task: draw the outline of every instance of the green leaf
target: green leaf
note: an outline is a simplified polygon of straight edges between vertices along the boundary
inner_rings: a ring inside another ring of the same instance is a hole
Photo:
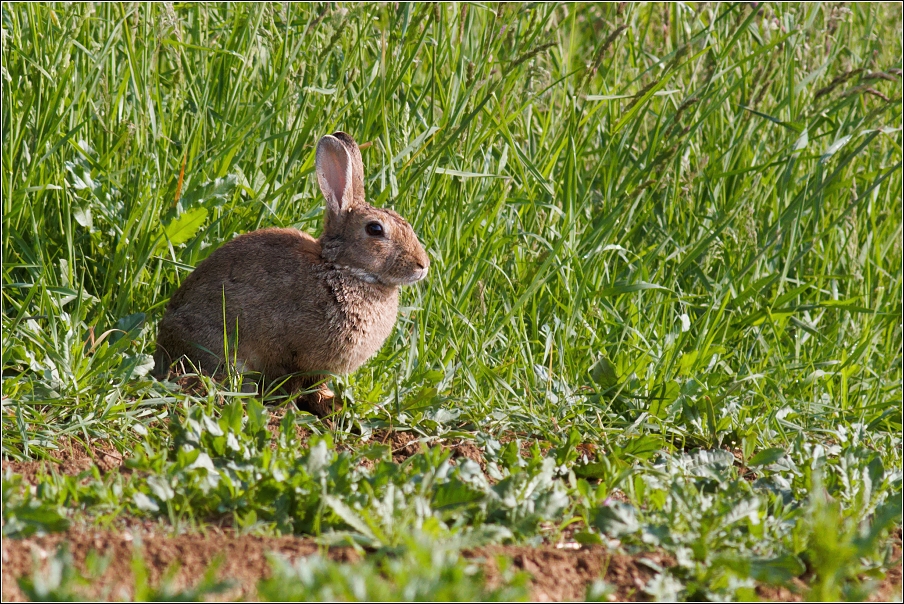
[[[36,505],[32,504],[26,504],[22,506],[4,510],[5,522],[2,533],[6,537],[24,537],[40,533],[53,533],[62,532],[68,529],[71,522],[58,511],[49,505],[45,504]]]
[[[118,319],[116,323],[114,332],[110,334],[109,339],[110,343],[112,344],[128,336],[132,337],[136,336],[138,331],[144,323],[147,315],[143,312],[137,312]]]
[[[572,463],[578,456],[577,446],[581,441],[581,433],[573,427],[569,432],[565,443],[556,449],[556,464],[560,466],[566,465]]]
[[[133,495],[133,502],[137,508],[143,511],[157,513],[160,509],[160,508],[156,501],[155,501],[142,492],[138,491]]]
[[[164,232],[164,238],[157,247],[165,247],[167,242],[174,246],[179,245],[186,242],[193,237],[200,229],[206,220],[208,215],[208,210],[202,206],[197,206],[184,212],[165,227]]]
[[[888,498],[882,504],[878,506],[867,529],[862,531],[853,541],[861,555],[866,556],[870,554],[882,533],[892,528],[897,523],[901,523],[902,513],[902,494],[900,490],[889,494]]]
[[[456,176],[462,178],[511,178],[507,176],[485,173],[479,173],[443,168],[438,167],[434,169],[434,173],[451,176]]]
[[[638,282],[627,284],[617,284],[611,287],[603,289],[598,295],[601,298],[606,298],[628,293],[653,289],[667,291],[672,291],[667,288],[657,284],[640,281]]]
[[[378,537],[374,530],[374,528],[357,513],[344,503],[340,498],[330,495],[325,495],[324,501],[334,513],[353,529],[362,535],[376,543],[381,543],[385,542],[382,535]]]
[[[731,569],[741,578],[751,577],[757,581],[772,585],[784,585],[792,579],[801,575],[806,571],[806,567],[799,557],[788,552],[772,558],[765,558],[734,556],[717,556],[714,560],[715,565],[724,566]]]
[[[227,200],[233,195],[238,184],[238,177],[232,173],[222,178],[218,178],[204,183],[185,192],[179,201],[180,206],[186,208],[191,208],[201,203],[208,207],[212,205],[220,205]]]
[[[603,542],[599,534],[589,531],[579,531],[573,534],[575,541],[583,545],[602,545]]]
[[[852,135],[846,135],[841,137],[830,145],[819,158],[819,163],[824,164],[852,138]]]
[[[446,510],[468,505],[482,500],[486,495],[482,492],[477,490],[458,480],[454,480],[439,485],[436,489],[433,496],[433,508],[437,510]]]
[[[573,470],[576,476],[580,478],[585,478],[602,479],[609,475],[611,471],[608,464],[601,462],[593,462],[585,464],[573,466]]]
[[[147,483],[153,494],[162,501],[167,501],[171,499],[175,496],[175,492],[169,484],[165,477],[161,476],[152,476],[148,478]]]
[[[664,443],[661,437],[653,434],[648,434],[632,439],[623,447],[619,449],[620,456],[627,457],[632,457],[640,459],[648,459],[664,447]]]
[[[803,126],[794,122],[786,122],[765,113],[743,105],[740,105],[741,108],[772,122],[799,133],[805,130]]]
[[[591,368],[591,376],[594,382],[599,386],[601,390],[607,390],[617,385],[618,381],[618,377],[614,366],[605,355],[602,355],[597,363]]]
[[[784,449],[775,447],[777,448],[769,448],[761,451],[755,455],[747,463],[748,466],[754,466],[769,465],[776,462],[785,455]]]
[[[602,95],[592,95],[592,94],[585,97],[587,101],[603,101],[627,99],[632,98],[636,98],[637,95],[633,94]],[[662,96],[668,96],[679,93],[679,90],[661,90],[653,93],[653,96],[659,97]]]
[[[616,502],[609,505],[599,506],[593,519],[593,525],[602,532],[613,537],[618,537],[633,534],[640,530],[640,526],[635,508],[628,504],[620,502]]]
[[[808,130],[804,129],[796,140],[792,150],[795,153],[801,151],[807,147],[809,142]]]

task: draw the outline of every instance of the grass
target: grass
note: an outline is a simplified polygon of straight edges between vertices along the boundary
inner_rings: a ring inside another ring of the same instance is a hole
[[[617,536],[631,552],[662,548],[679,561],[656,585],[687,599],[745,597],[757,582],[784,585],[803,575],[814,597],[857,597],[864,574],[886,570],[887,529],[900,531],[902,398],[901,7],[894,5],[542,5],[99,5],[7,4],[3,6],[3,147],[3,459],[56,459],[61,441],[104,442],[131,457],[136,474],[93,475],[90,488],[72,477],[46,475],[33,495],[13,472],[4,472],[4,535],[23,535],[36,509],[47,519],[164,516],[180,531],[225,513],[243,530],[321,535],[338,530],[371,547],[396,547],[423,530],[442,540],[466,534],[481,542],[552,539],[570,525],[587,544]],[[274,453],[265,445],[260,400],[212,383],[206,398],[149,378],[156,326],[168,298],[193,267],[234,235],[267,226],[292,226],[318,234],[323,204],[312,173],[315,141],[340,128],[362,143],[369,200],[405,215],[425,245],[434,267],[426,282],[404,290],[397,329],[374,360],[338,384],[348,409],[333,431],[308,415],[286,416],[325,438],[310,443],[333,473],[329,493],[312,487],[294,506],[273,509],[273,497],[317,480],[288,424]],[[450,473],[441,452],[419,454],[400,468],[367,438],[390,427],[425,439],[470,439],[482,448],[491,481],[465,463]],[[202,453],[219,472],[236,461],[223,443],[230,430],[252,465],[233,471],[228,488],[195,463]],[[353,469],[367,455],[380,463],[369,475]],[[255,474],[263,471],[273,483],[254,491]],[[834,526],[846,527],[837,541],[822,538]],[[744,480],[738,466],[753,469],[756,481]],[[628,503],[609,505],[616,488]]]

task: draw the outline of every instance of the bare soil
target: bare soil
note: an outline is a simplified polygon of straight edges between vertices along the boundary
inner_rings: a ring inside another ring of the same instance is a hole
[[[230,530],[211,529],[202,533],[167,536],[150,525],[143,528],[139,525],[126,530],[73,528],[65,533],[14,540],[5,539],[2,546],[2,601],[24,601],[25,597],[15,580],[44,567],[60,546],[66,545],[80,571],[85,572],[86,558],[91,550],[109,558],[109,564],[100,581],[96,581],[82,594],[89,599],[115,600],[131,597],[133,554],[140,551],[148,570],[151,585],[158,585],[169,569],[178,566],[172,586],[179,590],[195,584],[215,559],[222,559],[218,577],[234,582],[234,586],[220,596],[225,599],[256,599],[256,583],[270,575],[267,553],[276,552],[290,559],[321,553],[336,561],[353,563],[361,559],[353,548],[321,549],[312,539],[295,537],[262,537],[236,534]],[[535,546],[493,546],[465,551],[464,556],[484,563],[490,585],[498,585],[502,580],[497,561],[498,555],[511,559],[513,567],[529,573],[531,599],[537,601],[582,600],[590,583],[602,577],[615,587],[618,599],[632,601],[644,599],[643,588],[656,573],[640,559],[622,554],[611,554],[601,546],[581,547],[576,544]],[[668,557],[655,554],[645,557],[665,567],[673,564]]]
[[[270,575],[267,553],[275,552],[291,560],[320,553],[338,562],[355,563],[362,557],[351,547],[323,549],[311,539],[291,536],[265,537],[237,534],[230,529],[210,528],[202,533],[167,535],[165,525],[137,521],[122,529],[99,529],[75,527],[64,533],[20,539],[4,539],[2,546],[2,601],[25,601],[24,595],[15,580],[45,567],[57,549],[65,543],[81,573],[86,571],[86,558],[91,550],[109,558],[109,565],[100,579],[82,593],[86,599],[116,600],[130,598],[133,582],[132,561],[135,551],[140,552],[148,569],[150,584],[157,586],[168,571],[178,567],[172,586],[179,590],[195,585],[215,559],[221,560],[218,577],[233,582],[233,587],[219,597],[225,599],[255,600],[257,582]],[[636,556],[610,551],[602,546],[584,546],[571,542],[538,546],[491,546],[463,551],[466,558],[483,563],[489,584],[498,585],[503,579],[497,561],[501,556],[510,560],[512,567],[530,574],[529,590],[532,601],[556,601],[583,600],[588,586],[601,578],[614,588],[613,599],[620,601],[643,601],[647,599],[644,588],[656,574],[655,567],[667,568],[676,564],[670,556],[656,552]],[[891,601],[901,596],[901,533],[897,530],[893,555],[898,562],[870,597],[869,601]],[[759,585],[757,595],[764,600],[783,601],[801,601],[806,593],[806,585],[799,580],[795,590]]]
[[[37,478],[52,471],[66,475],[77,475],[96,466],[102,474],[120,469],[124,461],[123,455],[114,448],[109,442],[101,440],[85,444],[78,440],[68,437],[63,437],[60,441],[58,450],[54,452],[54,458],[46,460],[24,461],[16,461],[2,460],[1,464],[3,473],[8,469],[15,473],[23,476],[23,480],[31,484],[37,484]]]
[[[660,553],[634,557],[626,554],[610,552],[602,546],[580,546],[574,542],[536,547],[520,546],[491,546],[464,553],[469,557],[485,558],[488,581],[492,585],[502,581],[494,558],[500,555],[510,559],[514,567],[531,575],[530,591],[531,601],[581,601],[585,599],[588,586],[601,578],[615,589],[614,599],[620,601],[644,601],[648,599],[643,590],[649,580],[657,574],[648,562],[664,568],[673,566],[675,562],[671,557]]]
[[[140,552],[148,569],[150,583],[157,586],[169,568],[179,566],[172,587],[182,589],[197,583],[212,562],[218,558],[222,560],[218,577],[234,582],[235,586],[220,596],[226,599],[254,599],[256,595],[256,582],[270,575],[267,552],[276,552],[291,559],[318,553],[318,546],[313,540],[294,537],[268,538],[236,534],[229,530],[210,529],[202,533],[168,536],[154,530],[95,530],[83,528],[73,528],[65,533],[21,539],[4,539],[2,547],[2,601],[25,601],[25,596],[18,586],[16,579],[43,567],[61,545],[66,544],[79,571],[84,573],[86,556],[92,551],[109,558],[109,565],[99,581],[84,591],[85,598],[111,600],[131,599],[133,584],[132,561],[135,550]],[[352,548],[334,548],[327,553],[331,559],[352,562],[360,558]]]

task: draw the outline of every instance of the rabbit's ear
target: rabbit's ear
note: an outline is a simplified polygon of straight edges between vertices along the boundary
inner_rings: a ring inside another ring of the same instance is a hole
[[[354,197],[353,203],[360,205],[365,205],[364,180],[364,172],[362,158],[360,150],[354,139],[348,134],[338,130],[331,135],[340,141],[345,147],[352,161],[352,180]]]
[[[326,201],[326,219],[327,229],[331,222],[339,223],[342,213],[354,202],[352,161],[343,143],[333,136],[327,135],[319,140],[316,153],[316,169],[319,185]]]

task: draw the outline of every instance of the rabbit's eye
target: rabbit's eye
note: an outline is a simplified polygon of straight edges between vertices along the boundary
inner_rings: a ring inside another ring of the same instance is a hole
[[[384,237],[384,228],[380,223],[376,222],[372,222],[367,224],[365,228],[367,234],[373,237]]]

